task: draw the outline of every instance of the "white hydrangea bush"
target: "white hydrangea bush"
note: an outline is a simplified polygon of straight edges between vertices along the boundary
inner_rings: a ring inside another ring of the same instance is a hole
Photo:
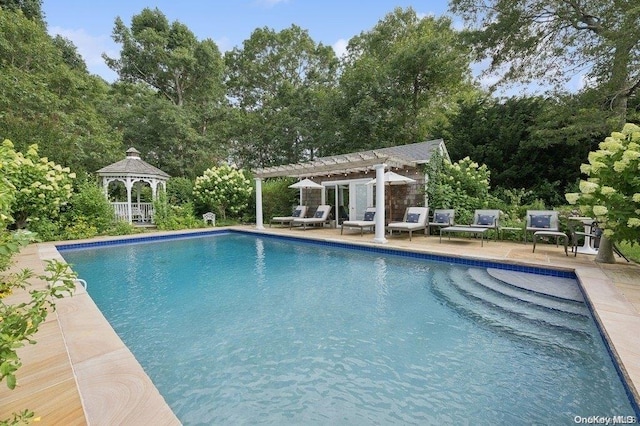
[[[13,189],[13,195],[11,205],[11,217],[17,228],[23,228],[29,222],[51,219],[59,215],[61,207],[67,204],[73,193],[72,181],[76,176],[68,167],[64,167],[49,160],[45,157],[40,158],[38,154],[38,146],[34,144],[30,146],[25,154],[15,151],[13,143],[6,139],[2,145],[3,154],[1,166],[5,177]],[[4,215],[0,219],[5,220]]]
[[[588,177],[579,183],[580,193],[570,193],[565,195],[568,203],[579,205],[583,215],[595,218],[604,230],[604,235],[613,241],[627,241],[633,244],[640,240],[640,129],[638,125],[627,123],[621,132],[614,132],[599,144],[599,149],[590,153],[588,157],[589,164],[583,164],[580,171]]]
[[[206,170],[202,176],[197,177],[194,184],[193,193],[195,199],[225,219],[228,214],[236,215],[246,208],[251,196],[253,189],[251,181],[246,175],[244,171],[228,165],[223,165],[218,167],[213,167]]]

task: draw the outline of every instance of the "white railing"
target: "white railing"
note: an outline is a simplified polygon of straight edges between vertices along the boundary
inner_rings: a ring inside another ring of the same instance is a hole
[[[132,218],[131,222],[152,222],[153,214],[153,207],[152,203],[132,203],[131,206]],[[113,206],[116,218],[126,221],[129,221],[128,212],[128,206],[126,202],[112,202],[111,205]]]

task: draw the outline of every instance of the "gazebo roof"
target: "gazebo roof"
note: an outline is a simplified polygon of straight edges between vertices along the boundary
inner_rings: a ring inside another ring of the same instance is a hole
[[[99,169],[96,173],[101,176],[114,175],[138,176],[155,177],[164,180],[170,178],[170,175],[146,162],[140,158],[140,152],[133,147],[126,150],[126,158],[117,162]]]
[[[423,142],[359,152],[318,158],[313,161],[255,169],[254,174],[258,177],[263,178],[284,176],[297,177],[308,177],[319,176],[337,173],[353,173],[372,169],[375,164],[385,163],[391,167],[414,167],[419,164],[427,163],[437,149],[443,149],[445,156],[448,156],[442,139]]]

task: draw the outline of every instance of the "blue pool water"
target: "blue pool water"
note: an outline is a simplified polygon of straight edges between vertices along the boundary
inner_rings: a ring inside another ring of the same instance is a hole
[[[513,289],[477,268],[242,234],[231,234],[139,244],[62,251],[63,256],[89,285],[88,292],[141,364],[183,424],[533,424],[573,424],[573,417],[634,415],[633,408],[585,304],[522,292],[523,303]]]

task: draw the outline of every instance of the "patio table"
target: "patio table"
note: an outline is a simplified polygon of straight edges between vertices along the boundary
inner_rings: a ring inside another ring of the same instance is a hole
[[[440,244],[441,242],[443,233],[449,233],[449,239],[451,238],[450,235],[452,233],[471,233],[477,237],[478,233],[481,237],[481,246],[483,246],[484,238],[485,233],[492,228],[486,228],[467,226],[452,226],[448,227],[444,227],[440,229]]]

